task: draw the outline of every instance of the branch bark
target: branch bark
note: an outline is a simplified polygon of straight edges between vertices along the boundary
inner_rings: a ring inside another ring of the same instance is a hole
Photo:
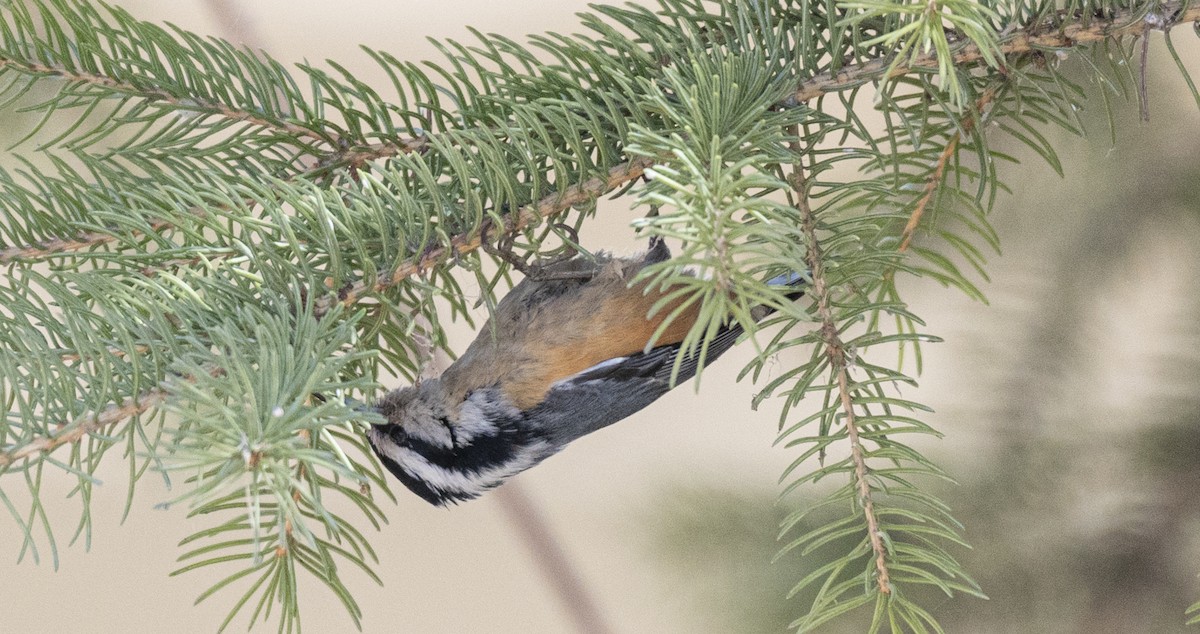
[[[167,396],[167,391],[160,389],[152,389],[119,405],[112,405],[97,414],[86,414],[77,418],[72,422],[59,424],[59,433],[47,436],[38,436],[21,445],[0,453],[0,473],[13,464],[21,460],[50,452],[62,445],[78,442],[90,434],[127,419],[142,414],[163,403]]]
[[[1157,20],[1140,19],[1141,12],[1131,11],[1116,12],[1110,19],[1091,18],[1057,26],[1048,24],[1043,31],[1016,31],[1001,43],[999,52],[1006,56],[1042,50],[1065,49],[1110,38],[1143,35],[1147,30],[1168,29],[1175,24],[1200,21],[1200,5],[1187,2],[1168,2],[1160,5]],[[783,107],[794,107],[828,93],[858,86],[870,81],[900,76],[921,70],[937,70],[938,60],[936,54],[925,54],[910,63],[891,66],[893,58],[889,56],[850,66],[836,72],[823,73],[803,82],[791,96],[782,103]],[[952,54],[954,65],[959,66],[975,63],[984,58],[980,47],[972,43],[966,43]]]
[[[809,268],[812,284],[808,294],[815,301],[825,353],[835,380],[850,445],[851,459],[854,466],[854,482],[867,525],[868,538],[875,561],[877,587],[882,594],[891,594],[890,575],[887,560],[887,551],[880,532],[879,520],[875,510],[866,462],[865,449],[861,440],[852,399],[846,356],[847,350],[839,335],[837,323],[833,316],[820,246],[816,234],[816,218],[808,199],[807,184],[798,141],[793,143],[792,149],[797,157],[791,179],[802,221],[802,231],[807,242],[806,259]]]
[[[985,111],[1000,89],[999,83],[992,83],[977,99],[972,110],[963,117],[957,131],[950,137],[926,183],[922,196],[915,207],[902,231],[901,240],[898,251],[903,252],[907,251],[927,207],[943,178],[946,166],[957,150],[963,134],[970,134],[977,128],[977,122],[985,117]]]
[[[503,228],[493,234],[501,235],[522,229],[542,219],[557,215],[572,207],[595,199],[642,175],[655,162],[648,158],[637,158],[610,169],[604,177],[595,177],[579,184],[569,186],[561,192],[550,195],[533,204],[524,206],[511,215]],[[382,291],[398,284],[408,278],[426,271],[449,256],[467,253],[480,247],[484,228],[453,237],[448,245],[429,250],[417,259],[407,262],[398,267],[390,274],[369,285],[361,280],[338,294],[337,302],[347,306],[354,304],[366,294]],[[315,314],[322,315],[333,306],[333,301],[326,299],[315,304]]]

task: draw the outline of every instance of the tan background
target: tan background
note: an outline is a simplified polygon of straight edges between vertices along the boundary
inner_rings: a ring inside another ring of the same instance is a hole
[[[1141,476],[1118,449],[1142,420],[1154,420],[1164,391],[1190,399],[1190,386],[1156,374],[1155,353],[1191,354],[1198,339],[1170,335],[1188,313],[1177,299],[1195,290],[1197,211],[1139,224],[1120,276],[1073,274],[1096,292],[1090,311],[1077,317],[1084,352],[1050,384],[1034,380],[1025,403],[996,404],[991,397],[1035,371],[1013,360],[1012,337],[1048,319],[1044,293],[1055,286],[1055,252],[1098,220],[1087,213],[1097,185],[1090,173],[1121,167],[1130,179],[1155,179],[1153,156],[1165,162],[1196,155],[1200,116],[1188,103],[1178,76],[1160,72],[1152,84],[1156,119],[1152,127],[1123,129],[1123,141],[1154,138],[1154,154],[1142,149],[1098,152],[1095,144],[1072,138],[1062,144],[1068,178],[1060,181],[1024,150],[1025,165],[1001,168],[1018,192],[1002,198],[997,213],[1006,255],[993,261],[989,308],[927,282],[911,283],[910,301],[946,344],[928,346],[919,399],[939,410],[931,419],[949,438],[929,446],[931,454],[964,480],[997,466],[1006,455],[993,449],[993,436],[1012,421],[1011,411],[1036,411],[1040,419],[1064,423],[1031,432],[1068,440],[1086,428],[1114,431],[1113,439],[1073,445],[1094,457],[1061,477],[1061,487],[1081,492],[1058,507],[1063,519],[1038,531],[1104,531],[1113,515],[1137,514],[1138,497],[1120,488]],[[518,478],[549,518],[610,623],[624,632],[724,631],[726,627],[703,603],[714,593],[757,592],[737,587],[745,566],[768,566],[766,561],[732,562],[720,553],[700,550],[688,555],[694,575],[661,556],[657,548],[664,509],[678,503],[673,493],[683,486],[740,491],[769,503],[792,452],[774,446],[778,405],[770,402],[754,413],[748,405],[755,386],[733,380],[752,352],[744,345],[704,374],[704,393],[681,388],[639,415],[573,445],[568,451]],[[197,608],[191,602],[213,578],[204,572],[169,579],[180,540],[201,524],[152,506],[170,496],[151,476],[144,479],[129,520],[119,524],[124,495],[124,465],[114,461],[100,472],[93,549],[63,548],[61,569],[12,562],[19,539],[10,522],[0,521],[2,632],[210,632],[223,619],[229,596],[220,594]],[[390,524],[372,540],[381,556],[382,589],[351,571],[347,574],[365,613],[365,632],[553,632],[569,630],[571,623],[491,496],[449,511],[432,508],[400,489],[399,508],[389,509]],[[256,35],[271,54],[285,62],[337,59],[380,86],[385,81],[357,46],[363,43],[411,60],[436,57],[427,36],[467,38],[466,24],[514,37],[547,30],[575,32],[584,2],[325,2],[314,0],[235,2],[227,25],[213,19],[206,2],[117,1],[142,19],[167,20],[198,32],[227,35],[231,24]],[[627,252],[641,247],[626,225],[634,215],[621,204],[608,203],[584,236],[587,245]],[[310,632],[353,631],[341,606],[323,588],[303,587],[304,627]],[[1200,572],[1195,541],[1180,546],[1179,557]],[[985,530],[963,518],[978,549]],[[1200,56],[1190,37],[1181,37],[1195,66]],[[454,333],[461,349],[473,334],[461,328]],[[1015,527],[1036,544],[1036,531]],[[1124,118],[1137,108],[1121,105]]]

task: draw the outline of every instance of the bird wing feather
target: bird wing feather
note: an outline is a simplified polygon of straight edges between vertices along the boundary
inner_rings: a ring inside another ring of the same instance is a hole
[[[575,375],[607,360],[642,353],[653,338],[656,345],[670,346],[681,342],[697,319],[700,306],[698,301],[686,304],[687,298],[678,296],[650,314],[663,295],[662,291],[648,291],[645,283],[628,285],[626,279],[602,279],[598,276],[594,282],[576,293],[564,296],[550,303],[529,324],[525,344],[531,361],[520,381],[510,385],[509,392],[520,408],[532,407],[542,400],[550,386],[564,377]]]
[[[655,347],[648,351],[604,360],[580,372],[552,384],[539,404],[530,412],[529,419],[540,421],[552,441],[560,446],[624,418],[649,405],[670,390],[672,371],[682,352],[676,383],[680,383],[694,376],[700,364],[698,355],[689,354],[677,343]],[[710,342],[705,356],[706,364],[716,359],[734,344],[743,331],[739,325],[732,324],[722,328]]]
[[[578,257],[546,268],[546,278],[525,278],[500,302],[488,323],[464,354],[442,376],[442,382],[452,402],[465,398],[471,391],[499,384],[517,408],[524,410],[540,404],[554,383],[611,359],[643,352],[653,337],[657,346],[681,342],[698,317],[700,302],[680,294],[656,309],[656,305],[672,288],[650,288],[648,281],[629,284],[646,265],[670,259],[670,252],[660,241],[642,255],[629,258],[614,258],[600,253],[593,259]]]

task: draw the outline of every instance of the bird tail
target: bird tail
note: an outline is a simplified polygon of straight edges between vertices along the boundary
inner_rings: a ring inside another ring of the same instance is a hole
[[[810,284],[810,276],[808,272],[794,272],[785,273],[768,280],[767,285],[772,286],[788,287],[792,288],[785,296],[790,300],[797,300],[805,294],[805,288]],[[755,321],[761,321],[775,312],[774,308],[764,305],[758,305],[751,311]]]
[[[809,274],[807,271],[803,272],[793,272],[785,273],[768,280],[767,284],[771,286],[795,286],[806,285],[809,280]]]

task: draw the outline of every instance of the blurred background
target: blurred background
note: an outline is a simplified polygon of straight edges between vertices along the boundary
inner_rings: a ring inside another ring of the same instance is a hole
[[[927,345],[918,400],[938,410],[927,419],[947,437],[920,446],[961,483],[937,492],[951,506],[974,550],[957,552],[991,600],[962,598],[930,605],[949,632],[1184,632],[1184,608],[1200,598],[1200,301],[1196,292],[1200,255],[1200,114],[1156,34],[1150,53],[1150,123],[1137,122],[1137,103],[1119,103],[1114,144],[1097,92],[1086,113],[1088,139],[1044,129],[1062,153],[1063,179],[1024,146],[1000,144],[1023,162],[1000,171],[1013,193],[1001,196],[992,219],[1002,239],[1003,255],[991,259],[986,306],[930,282],[910,281],[906,298],[944,343]],[[773,444],[780,404],[749,408],[755,385],[734,380],[753,352],[743,345],[705,373],[703,393],[684,386],[629,420],[575,443],[564,453],[514,480],[557,538],[575,574],[610,630],[618,632],[779,632],[806,607],[784,597],[809,564],[793,555],[774,562],[778,521],[805,498],[778,501],[778,476],[795,455]],[[168,579],[180,552],[176,543],[196,529],[182,511],[153,508],[173,495],[152,478],[142,480],[130,517],[121,524],[126,466],[115,460],[100,472],[91,553],[77,545],[63,549],[61,568],[15,561],[21,539],[9,520],[0,521],[0,580],[5,600],[0,630],[11,632],[213,632],[226,614],[232,594],[191,605],[214,578],[206,571]],[[539,567],[503,500],[495,494],[451,510],[434,509],[397,486],[400,502],[375,538],[382,588],[350,570],[347,575],[365,614],[365,632],[571,632],[575,623]],[[118,0],[137,16],[260,46],[285,63],[335,59],[378,86],[387,82],[357,46],[362,43],[408,59],[437,58],[426,37],[468,39],[467,25],[513,37],[544,31],[578,32],[579,0],[523,3],[465,0],[450,3],[292,0]],[[634,213],[619,201],[606,203],[582,237],[586,246],[629,252],[644,246],[627,226]],[[312,633],[354,630],[336,598],[314,584],[301,588],[305,628]],[[1192,73],[1200,74],[1200,45],[1182,27],[1175,39]],[[18,135],[34,121],[27,116],[3,111],[1,127]],[[64,545],[76,510],[72,500],[57,517]],[[461,350],[474,335],[462,325],[451,334]]]

